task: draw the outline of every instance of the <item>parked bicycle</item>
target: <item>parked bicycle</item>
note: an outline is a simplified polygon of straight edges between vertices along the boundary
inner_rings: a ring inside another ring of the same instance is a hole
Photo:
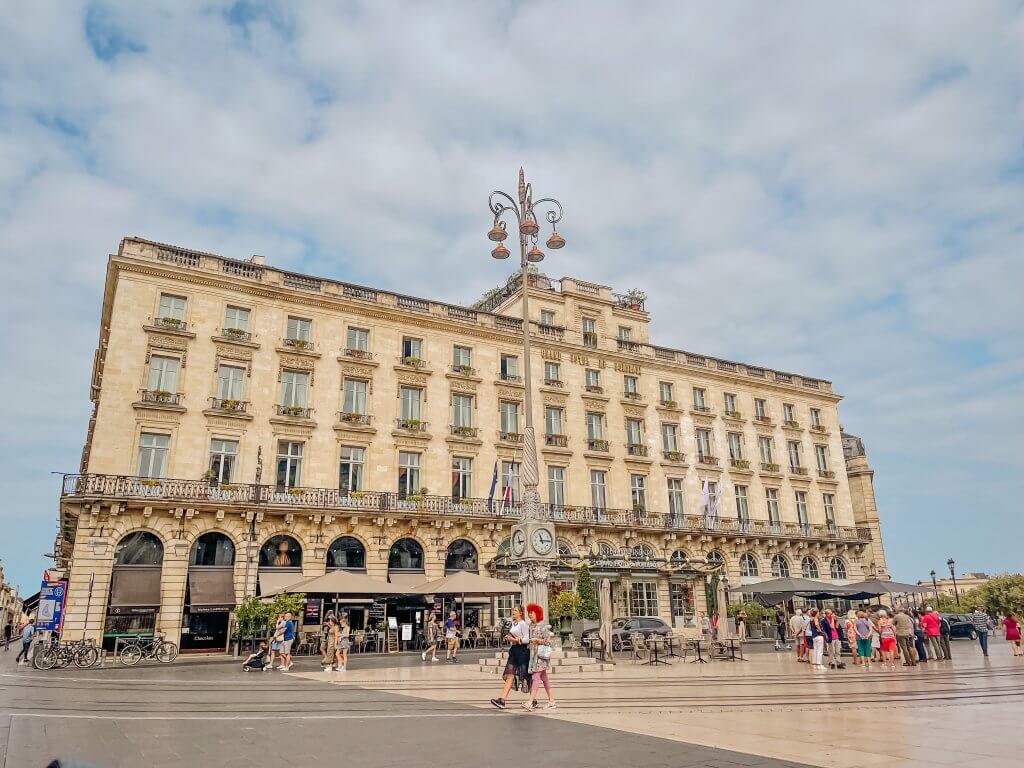
[[[119,658],[122,664],[128,666],[134,665],[144,659],[155,659],[162,663],[169,663],[175,659],[178,654],[178,646],[174,643],[160,637],[152,638],[136,638],[127,642],[120,651]]]
[[[48,643],[39,647],[34,654],[32,662],[35,669],[46,670],[65,667],[71,664],[83,669],[93,666],[99,661],[99,652],[93,640],[81,640],[64,643],[60,643],[59,639],[55,638]]]

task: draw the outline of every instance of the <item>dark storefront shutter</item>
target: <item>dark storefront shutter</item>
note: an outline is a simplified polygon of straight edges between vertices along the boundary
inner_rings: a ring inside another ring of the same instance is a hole
[[[160,607],[160,591],[161,567],[115,567],[113,571],[110,598],[110,606],[115,607]]]

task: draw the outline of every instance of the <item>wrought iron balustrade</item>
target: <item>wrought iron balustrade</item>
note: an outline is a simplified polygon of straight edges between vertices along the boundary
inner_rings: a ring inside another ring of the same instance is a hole
[[[211,409],[221,411],[233,413],[247,413],[249,402],[242,400],[213,397],[210,399]]]
[[[140,402],[166,405],[181,405],[184,395],[180,393],[161,390],[142,389],[140,392]]]

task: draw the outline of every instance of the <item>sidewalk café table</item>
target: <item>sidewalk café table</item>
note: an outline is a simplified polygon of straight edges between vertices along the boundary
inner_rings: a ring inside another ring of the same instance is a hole
[[[728,648],[729,656],[722,659],[730,662],[738,660],[743,661],[747,661],[743,655],[742,644],[737,637],[728,637],[720,640],[721,643],[728,644]],[[739,653],[737,656],[737,649]]]
[[[676,657],[680,657],[680,654],[676,653],[675,650],[677,643],[683,639],[672,632],[670,632],[664,636],[668,653],[666,654],[668,658]]]
[[[705,642],[705,638],[697,636],[690,639],[696,652],[697,657],[689,663],[707,663],[707,660],[703,658],[702,653],[701,643]]]
[[[645,662],[645,665],[657,665],[655,664],[669,665],[669,662],[659,657],[659,647],[665,646],[665,638],[657,633],[651,633],[647,638],[647,644],[648,648],[651,652],[648,661]]]

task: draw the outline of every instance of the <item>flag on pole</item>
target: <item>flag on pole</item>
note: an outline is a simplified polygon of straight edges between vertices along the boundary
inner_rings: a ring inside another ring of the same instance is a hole
[[[508,506],[510,506],[512,498],[512,483],[514,463],[509,463],[509,470],[505,488],[502,497],[502,501],[501,512],[504,512]]]
[[[709,493],[709,484],[706,478],[703,481],[699,508],[706,514],[708,513],[710,500]]]
[[[710,495],[710,501],[709,516],[714,518],[718,517],[720,501],[722,493],[722,484],[717,482],[714,495]]]
[[[488,498],[488,512],[493,514],[493,502],[498,480],[498,463],[496,459],[494,465]]]

